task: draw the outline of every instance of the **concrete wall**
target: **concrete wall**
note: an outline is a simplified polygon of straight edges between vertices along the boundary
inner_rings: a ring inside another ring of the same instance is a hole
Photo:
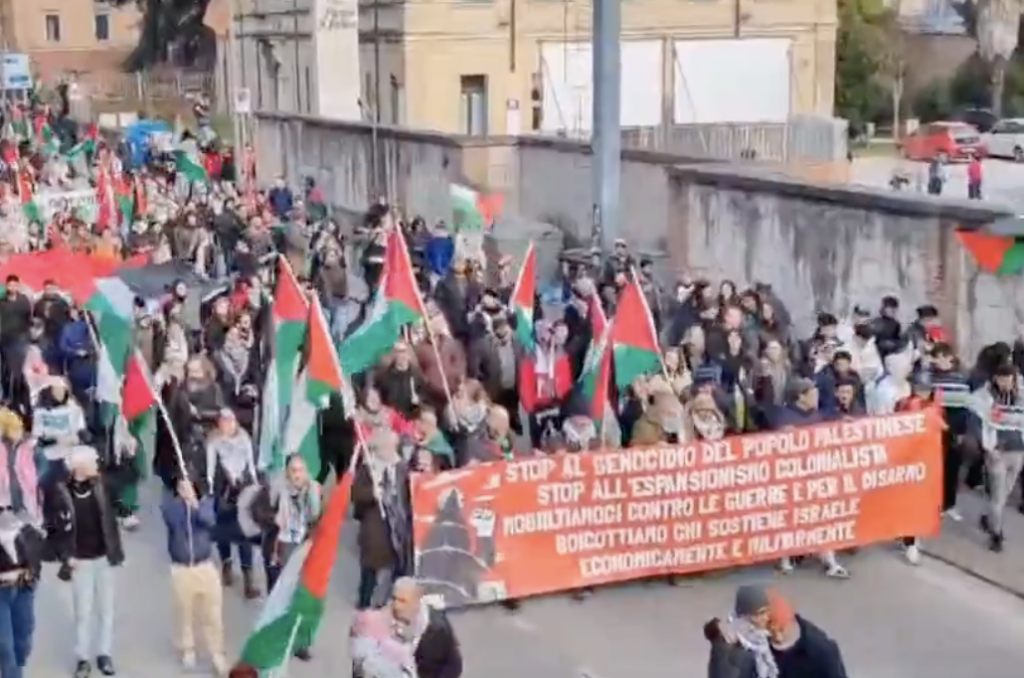
[[[630,149],[623,152],[621,233],[636,251],[654,256],[666,284],[685,271],[717,280],[729,278],[742,287],[760,281],[774,285],[803,329],[810,325],[819,310],[847,314],[856,303],[876,309],[882,296],[893,293],[903,301],[905,319],[910,320],[917,305],[936,304],[965,355],[972,354],[985,343],[1017,337],[1024,322],[1024,280],[980,273],[955,239],[955,228],[979,228],[1006,214],[974,203],[803,182],[765,168],[735,166]],[[392,202],[429,219],[450,219],[447,183],[462,180],[505,196],[505,211],[527,219],[554,224],[567,234],[589,244],[592,231],[591,155],[587,146],[571,141],[522,137],[479,140],[387,128],[378,130],[380,185]],[[295,184],[307,173],[317,177],[327,196],[337,205],[360,211],[377,198],[372,178],[373,133],[367,125],[261,115],[257,117],[259,169],[263,177],[282,172]]]

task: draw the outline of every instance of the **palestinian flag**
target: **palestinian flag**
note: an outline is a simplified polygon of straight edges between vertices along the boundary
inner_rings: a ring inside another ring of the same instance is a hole
[[[184,176],[191,184],[196,182],[205,183],[209,183],[209,177],[207,172],[203,165],[197,162],[184,151],[179,150],[174,152],[175,168],[176,172]]]
[[[534,329],[534,305],[536,294],[536,255],[534,245],[531,240],[511,295],[511,308],[515,321],[515,337],[527,354],[531,355],[535,352]]]
[[[450,193],[453,216],[452,222],[455,232],[481,232],[491,227],[500,215],[502,204],[501,196],[483,194],[469,187],[458,184],[450,184]]]
[[[1000,275],[1016,275],[1024,271],[1024,238],[996,235],[978,231],[956,231],[957,238],[962,246],[970,252],[979,267],[988,273]]]
[[[120,225],[131,225],[135,217],[135,194],[132,183],[122,175],[115,182],[115,195],[119,213]]]
[[[97,373],[94,399],[100,403],[102,418],[106,425],[113,425],[122,403],[122,386],[132,349],[135,294],[120,277],[94,278],[91,271],[83,266],[81,271],[70,272],[62,271],[62,277],[75,282],[67,289],[74,300],[90,313],[94,321],[94,332],[92,337],[97,350]]]
[[[140,449],[146,453],[146,458],[151,458],[152,449],[143,449],[154,440],[144,440],[140,434],[154,425],[157,407],[160,397],[146,365],[138,350],[135,350],[129,358],[125,368],[122,396],[121,411],[131,432],[140,443]]]
[[[630,385],[637,377],[658,371],[661,366],[660,348],[651,313],[639,284],[634,280],[630,280],[621,294],[611,330],[611,337],[614,354],[615,385],[621,390]]]
[[[262,675],[284,675],[281,671],[296,650],[311,648],[325,610],[325,601],[339,547],[341,532],[348,512],[354,467],[344,475],[328,497],[324,512],[316,526],[312,539],[307,541],[290,557],[273,589],[269,594],[254,628],[242,650],[240,664],[256,669]]]
[[[115,436],[119,434],[122,424],[125,429],[124,433],[130,435],[136,442],[136,449],[133,461],[140,479],[146,478],[148,469],[155,452],[157,407],[160,397],[142,357],[136,349],[129,358],[126,365],[122,390],[121,415],[118,420]],[[138,482],[126,486],[122,492],[121,499],[127,509],[133,512],[139,510],[138,491]]]
[[[72,159],[84,154],[86,157],[90,157],[96,153],[99,138],[97,126],[94,122],[90,126],[85,136],[66,153],[65,158]]]
[[[284,455],[282,447],[282,434],[284,421],[291,405],[294,382],[306,335],[309,305],[285,257],[280,255],[277,260],[277,273],[271,309],[272,335],[272,357],[267,370],[262,395],[262,405],[260,421],[258,464],[261,470],[279,470],[284,468]]]
[[[95,190],[97,209],[95,224],[98,229],[103,230],[114,226],[114,192],[109,169],[102,167],[98,170],[97,181]]]
[[[402,327],[426,318],[426,313],[412,268],[408,249],[400,229],[394,228],[388,234],[385,261],[380,282],[375,292],[370,311],[361,325],[340,344],[339,351],[340,360],[348,375],[359,374],[375,366],[379,359],[389,351],[399,339]]]
[[[23,215],[28,223],[42,223],[43,219],[40,207],[33,192],[32,183],[30,179],[25,172],[18,172],[18,192],[21,202]]]
[[[346,386],[342,371],[318,298],[315,294],[310,302],[305,347],[306,363],[299,375],[291,395],[292,400],[284,435],[284,449],[288,454],[299,453],[304,459],[310,474],[314,477],[320,472],[320,462],[318,412],[329,407],[331,394],[345,394]]]
[[[591,329],[591,340],[579,380],[580,391],[588,403],[591,417],[600,432],[607,412],[612,362],[612,354],[608,347],[612,327],[607,322],[597,293],[590,297],[590,308],[589,317]]]
[[[34,121],[35,133],[35,144],[44,155],[54,155],[58,153],[60,149],[60,142],[59,138],[53,131],[47,120],[44,116],[37,116]]]

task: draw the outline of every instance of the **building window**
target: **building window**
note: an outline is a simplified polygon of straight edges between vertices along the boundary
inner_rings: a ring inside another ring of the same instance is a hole
[[[61,29],[60,16],[56,14],[47,14],[45,17],[45,22],[46,40],[49,42],[61,42]]]
[[[488,135],[487,86],[487,75],[468,75],[461,77],[460,114],[460,128],[463,134],[478,136]]]
[[[110,17],[106,14],[96,14],[94,21],[94,31],[96,40],[102,42],[108,41],[110,38]]]

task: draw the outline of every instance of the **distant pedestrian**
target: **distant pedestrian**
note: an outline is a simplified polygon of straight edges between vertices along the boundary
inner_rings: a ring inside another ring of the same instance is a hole
[[[929,162],[928,169],[928,193],[936,196],[941,195],[946,179],[945,169],[942,162],[938,158],[934,158]]]
[[[983,172],[982,163],[978,155],[972,155],[967,169],[968,183],[968,195],[969,199],[979,200],[982,199],[982,190]]]

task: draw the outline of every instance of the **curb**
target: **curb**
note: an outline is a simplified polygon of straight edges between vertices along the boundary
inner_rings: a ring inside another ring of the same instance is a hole
[[[928,557],[955,569],[975,579],[1013,596],[1018,599],[1024,601],[1024,590],[1013,587],[984,574],[973,568],[968,567],[950,558],[946,557],[926,548],[922,548],[921,552]]]

